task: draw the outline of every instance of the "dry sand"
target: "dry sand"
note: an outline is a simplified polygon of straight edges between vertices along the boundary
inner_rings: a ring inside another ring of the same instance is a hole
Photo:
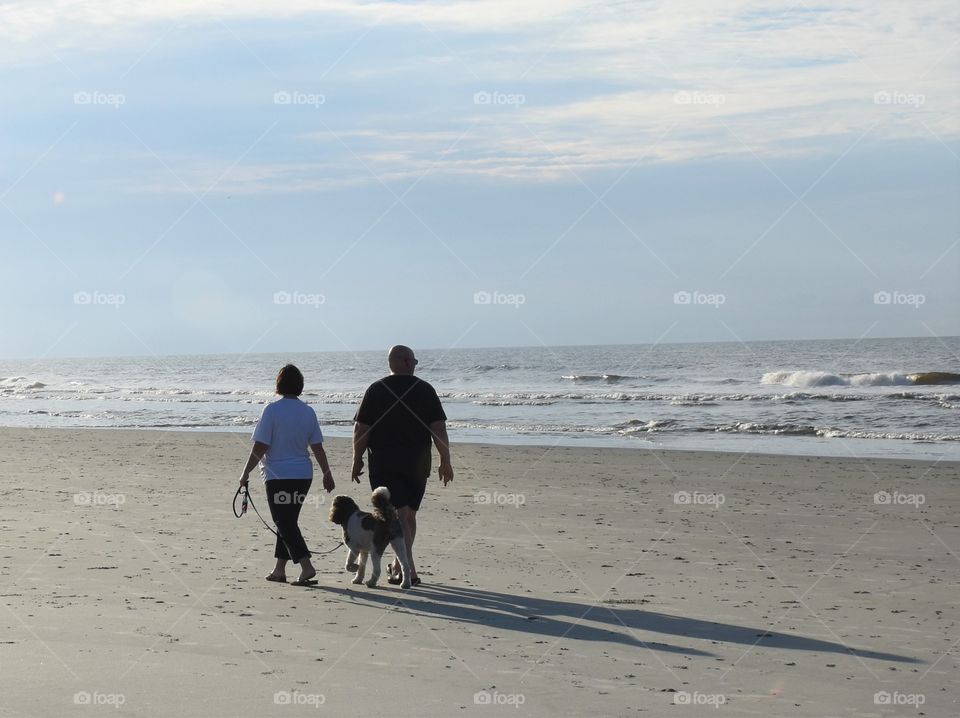
[[[817,716],[958,715],[959,464],[629,450],[456,445],[456,481],[445,489],[433,480],[422,510],[416,554],[424,585],[414,589],[353,587],[342,568],[346,550],[315,558],[321,581],[314,589],[266,583],[274,539],[252,513],[237,521],[229,505],[249,442],[244,434],[2,429],[2,602],[0,610],[0,710],[4,715],[209,716],[385,715],[390,716]],[[313,551],[332,548],[340,538],[325,518],[330,499],[316,492],[300,523]],[[348,481],[348,443],[327,442],[339,490],[366,503],[369,491]],[[895,496],[890,503],[876,503],[878,490]]]

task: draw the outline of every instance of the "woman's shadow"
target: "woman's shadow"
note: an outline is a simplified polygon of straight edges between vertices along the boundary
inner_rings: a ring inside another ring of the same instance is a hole
[[[644,610],[622,603],[560,601],[531,596],[507,594],[468,587],[433,584],[421,586],[412,591],[388,591],[318,585],[316,589],[338,594],[353,601],[366,601],[386,606],[401,605],[410,611],[455,621],[498,627],[551,637],[611,642],[697,656],[715,656],[710,651],[643,640],[639,632],[657,633],[722,643],[733,643],[751,646],[757,644],[770,648],[849,654],[856,657],[908,663],[923,663],[920,659],[890,653],[854,648],[838,643],[757,628],[709,621]],[[589,625],[586,621],[604,623],[608,629]]]

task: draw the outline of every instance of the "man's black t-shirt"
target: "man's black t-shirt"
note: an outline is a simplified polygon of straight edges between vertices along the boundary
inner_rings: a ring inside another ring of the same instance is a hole
[[[445,420],[446,416],[436,391],[429,383],[411,375],[390,375],[372,384],[366,391],[354,420],[369,426],[368,443],[371,475],[380,472],[394,472],[407,473],[419,478],[429,477],[430,469],[432,435],[428,427],[435,421]]]

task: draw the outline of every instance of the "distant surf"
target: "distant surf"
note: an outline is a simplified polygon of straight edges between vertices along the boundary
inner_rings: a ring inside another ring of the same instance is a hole
[[[886,386],[909,385],[941,385],[960,384],[960,373],[930,371],[910,373],[890,372],[857,373],[853,374],[840,374],[821,371],[777,371],[765,373],[760,380],[764,384],[779,384],[799,388],[809,388],[827,386]]]
[[[455,440],[514,443],[613,445],[798,453],[802,452],[960,459],[960,338],[902,339],[627,346],[533,347],[487,349],[422,350],[417,374],[434,385],[442,399]],[[304,372],[306,384],[302,399],[314,407],[328,436],[348,436],[356,408],[367,386],[388,371],[382,352],[334,353],[146,357],[0,361],[0,424],[9,426],[155,428],[249,432],[266,403],[275,400],[272,384],[278,367],[293,359]]]

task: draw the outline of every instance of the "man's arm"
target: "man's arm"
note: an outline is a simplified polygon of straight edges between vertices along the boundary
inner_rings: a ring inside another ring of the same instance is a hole
[[[353,464],[351,472],[351,477],[356,483],[360,483],[359,477],[363,471],[363,458],[368,446],[370,426],[358,421],[354,423],[353,440]]]
[[[250,472],[261,462],[269,447],[267,444],[258,441],[255,442],[241,477],[240,484],[245,487],[248,484]]]
[[[430,430],[436,447],[440,457],[440,462],[438,473],[440,479],[445,485],[454,479],[454,472],[452,466],[449,445],[449,441],[445,421],[439,420],[430,424]]]

